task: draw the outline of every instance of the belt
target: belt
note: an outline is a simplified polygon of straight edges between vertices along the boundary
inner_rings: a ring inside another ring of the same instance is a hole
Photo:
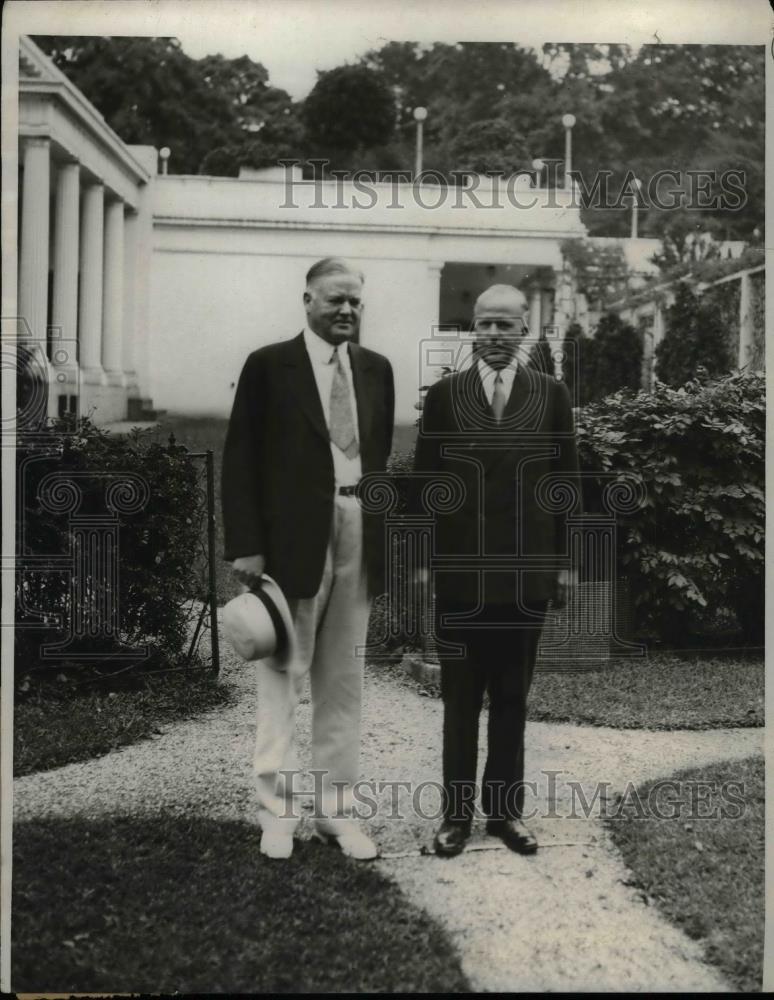
[[[349,497],[357,495],[357,485],[352,485],[350,486],[339,486],[337,492],[339,496],[345,496]]]

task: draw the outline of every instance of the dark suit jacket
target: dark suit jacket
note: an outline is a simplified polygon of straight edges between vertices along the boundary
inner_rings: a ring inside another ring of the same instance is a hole
[[[427,393],[415,455],[415,477],[410,504],[414,513],[422,512],[421,487],[439,473],[455,475],[462,498],[451,510],[434,513],[436,532],[433,555],[438,557],[434,581],[439,602],[501,604],[550,599],[554,592],[558,568],[556,558],[567,554],[566,517],[559,482],[577,485],[578,463],[570,398],[565,384],[520,363],[501,424],[495,423],[476,365],[440,380]],[[485,570],[475,566],[476,555],[488,560]],[[447,571],[441,568],[445,557],[458,563]],[[458,564],[465,557],[472,557],[467,568]]]
[[[332,523],[334,499],[334,473],[329,435],[311,363],[301,336],[261,348],[248,357],[238,383],[224,448],[222,483],[222,501],[225,537],[225,559],[231,561],[242,556],[264,554],[267,570],[289,598],[313,597],[320,585]],[[391,448],[394,410],[394,391],[391,365],[383,356],[356,345],[349,346],[356,400],[363,474],[384,471]],[[364,546],[370,593],[375,594],[384,591],[384,539],[382,518],[364,513]]]

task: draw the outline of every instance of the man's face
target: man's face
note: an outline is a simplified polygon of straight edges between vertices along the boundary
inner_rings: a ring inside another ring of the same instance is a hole
[[[352,339],[358,334],[363,306],[362,299],[362,282],[356,274],[338,273],[317,278],[306,290],[303,296],[309,328],[333,346]]]
[[[528,332],[524,309],[517,301],[477,305],[473,321],[473,335],[475,352],[493,368],[498,369],[506,367],[514,358],[520,342]]]

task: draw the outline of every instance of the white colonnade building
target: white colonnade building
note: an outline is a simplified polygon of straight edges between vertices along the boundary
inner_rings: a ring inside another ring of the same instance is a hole
[[[365,272],[365,309],[359,341],[389,357],[396,376],[396,422],[414,423],[420,386],[434,379],[442,365],[460,363],[476,297],[488,285],[501,281],[520,286],[528,297],[530,332],[535,338],[547,330],[559,341],[575,312],[573,284],[560,247],[565,238],[585,236],[577,199],[570,190],[540,187],[534,175],[498,181],[473,177],[466,188],[422,184],[303,180],[299,168],[242,173],[239,178],[158,175],[156,149],[125,144],[84,97],[29,38],[21,38],[19,84],[19,336],[38,345],[49,390],[48,415],[69,411],[91,415],[98,424],[140,419],[155,407],[191,415],[228,416],[243,359],[256,347],[297,334],[305,322],[302,300],[305,272],[317,258],[336,255],[351,260]]]
[[[147,382],[148,277],[153,234],[149,184],[156,171],[156,151],[151,147],[126,145],[83,95],[28,38],[21,37],[19,60],[19,173],[17,337],[32,348],[48,385],[48,416],[91,413],[98,424],[125,418],[132,409],[139,418],[142,408],[140,387]]]

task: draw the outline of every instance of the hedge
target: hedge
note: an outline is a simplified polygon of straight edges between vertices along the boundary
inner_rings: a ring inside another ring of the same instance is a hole
[[[639,622],[671,642],[681,637],[699,619],[714,616],[729,608],[734,612],[746,643],[761,644],[764,632],[765,432],[765,381],[762,373],[739,372],[714,380],[693,379],[677,390],[658,383],[653,393],[620,392],[582,410],[577,424],[581,465],[587,472],[623,472],[640,478],[646,495],[641,507],[620,519],[620,570],[631,579]],[[602,484],[592,482],[585,498],[587,510],[599,505]]]
[[[17,497],[16,650],[17,676],[62,663],[76,667],[80,657],[92,663],[104,655],[104,664],[121,665],[137,649],[147,648],[167,666],[176,663],[187,645],[192,598],[203,598],[203,540],[206,512],[206,494],[202,488],[201,469],[181,444],[152,442],[138,432],[129,437],[112,436],[84,420],[74,424],[59,420],[37,433],[34,440],[17,445]],[[118,608],[118,630],[99,628],[94,636],[87,631],[100,621],[87,610],[105,577],[102,553],[78,566],[74,554],[79,525],[93,526],[95,538],[112,517],[117,532],[118,594],[107,595]],[[77,643],[58,656],[41,656],[41,646],[66,641],[81,614],[87,615]],[[73,591],[71,565],[79,576]]]
[[[644,487],[644,502],[635,512],[618,515],[618,575],[628,579],[637,632],[660,638],[670,645],[682,645],[691,632],[716,631],[718,623],[737,622],[741,640],[750,645],[762,645],[764,632],[764,515],[765,387],[763,374],[744,372],[713,380],[695,378],[678,390],[658,383],[652,393],[623,390],[580,410],[577,417],[578,446],[583,477],[584,507],[588,512],[603,512],[602,494],[610,475],[595,477],[595,473],[622,473],[639,479]],[[412,450],[394,455],[389,466],[401,498],[397,513],[403,512],[414,457]],[[376,611],[373,632],[376,636],[383,611]]]

